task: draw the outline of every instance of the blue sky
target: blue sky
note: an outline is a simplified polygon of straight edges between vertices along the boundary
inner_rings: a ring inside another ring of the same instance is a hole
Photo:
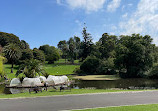
[[[82,38],[81,32],[85,22],[86,24],[88,33],[91,33],[94,42],[98,41],[102,34],[106,33],[118,35],[124,34],[125,35],[129,35],[133,33],[139,33],[143,35],[147,34],[154,38],[154,43],[158,44],[158,0],[0,0],[0,31],[5,32],[12,33],[18,36],[22,40],[24,40],[29,43],[31,48],[37,47],[37,48],[41,45],[47,44],[51,45],[56,46],[60,40],[67,40],[75,35]]]

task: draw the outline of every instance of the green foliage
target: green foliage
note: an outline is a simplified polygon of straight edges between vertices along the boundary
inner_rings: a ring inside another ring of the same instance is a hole
[[[5,75],[4,74],[3,62],[5,58],[1,56],[0,57],[0,75],[1,77]]]
[[[114,65],[114,58],[110,58],[106,59],[100,60],[100,62],[99,66],[97,70],[98,74],[102,74],[111,75],[117,74],[116,73]]]
[[[21,48],[24,49],[30,49],[30,47],[28,43],[26,41],[22,40],[21,41]]]
[[[20,65],[18,70],[16,74],[16,76],[17,76],[22,73],[23,75],[24,73],[25,77],[32,78],[36,77],[38,75],[43,75],[45,72],[41,63],[41,62],[35,59],[33,59],[25,61],[25,63]]]
[[[104,33],[100,39],[98,43],[100,54],[101,52],[101,58],[104,59],[105,58],[106,59],[110,57],[113,58],[115,57],[115,49],[117,42],[117,37],[113,35],[109,35],[106,33]]]
[[[66,59],[68,59],[73,65],[74,61],[74,60],[79,59],[80,44],[80,38],[76,36],[72,37],[67,41],[65,40],[59,42],[58,44],[58,48],[62,51],[62,58],[65,58],[65,62],[66,64]]]
[[[75,53],[75,43],[73,38],[70,38],[68,42],[69,50],[68,49],[68,54],[69,60],[73,63],[74,63]]]
[[[92,38],[90,33],[87,33],[87,29],[88,28],[84,27],[82,33],[83,37],[83,41],[81,43],[80,56],[82,59],[82,61],[86,59],[88,55],[89,57],[90,54],[92,49],[93,41],[92,43]]]
[[[57,50],[54,46],[44,45],[42,46],[40,46],[39,50],[42,50],[44,53],[46,58],[46,62],[47,60],[49,64],[51,64],[55,62],[53,61],[59,60],[60,56],[58,49]]]
[[[30,49],[25,49],[22,51],[22,55],[20,59],[21,60],[33,59],[34,58],[33,53],[34,52]]]
[[[21,55],[21,50],[16,44],[10,43],[12,44],[6,45],[3,49],[3,53],[4,51],[5,56],[12,65],[11,72],[12,74],[13,72],[13,65],[16,61],[20,59]]]
[[[45,62],[45,56],[43,52],[43,51],[40,50],[36,48],[34,48],[33,51],[34,59],[36,59],[42,62]]]
[[[126,70],[124,74],[122,74],[120,75],[126,78],[137,77],[141,77],[145,71],[152,67],[153,62],[152,51],[152,43],[151,45],[152,40],[149,35],[144,36],[144,37],[138,34],[132,34],[132,36],[120,36],[119,44],[118,45],[116,49],[116,54],[115,65],[120,71],[122,70]]]
[[[75,68],[73,72],[80,75],[84,75],[85,73],[79,68],[81,67],[76,67],[78,68]]]
[[[17,45],[21,46],[21,44],[19,39],[20,38],[15,35],[10,33],[0,32],[0,45],[3,47],[11,43],[17,44]]]
[[[99,59],[98,58],[89,56],[89,57],[86,58],[83,62],[80,67],[80,69],[86,73],[88,73],[95,74],[97,71],[98,66],[99,68]]]
[[[158,77],[158,64],[155,64],[154,66],[147,71],[145,73],[146,76],[153,79],[157,79]]]

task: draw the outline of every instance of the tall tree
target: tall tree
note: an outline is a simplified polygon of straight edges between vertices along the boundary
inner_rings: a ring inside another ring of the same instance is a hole
[[[21,56],[21,51],[19,47],[15,44],[12,43],[4,47],[3,52],[5,53],[5,57],[10,61],[12,65],[11,69],[11,73],[13,73],[13,66],[17,59],[18,60]]]
[[[0,45],[3,47],[11,43],[17,44],[20,48],[21,44],[19,39],[20,38],[15,35],[10,33],[0,32]]]
[[[129,78],[135,77],[139,77],[146,71],[150,68],[151,68],[153,63],[152,52],[152,38],[150,36],[146,35],[144,37],[138,34],[133,34],[130,36],[120,36],[119,44],[118,45],[116,49],[116,55],[115,64],[117,68],[121,71],[122,70],[124,70],[125,73],[120,76],[124,77]]]
[[[109,57],[114,58],[115,56],[115,49],[117,41],[117,37],[113,35],[109,35],[106,33],[104,33],[100,39],[99,42],[99,50],[101,53],[101,58],[104,59],[108,59]]]
[[[69,57],[71,62],[74,63],[75,52],[76,46],[75,48],[75,43],[73,38],[70,38],[68,42],[69,49],[68,52]]]
[[[54,63],[54,61],[58,60],[60,57],[58,49],[57,50],[54,46],[44,45],[42,46],[40,46],[39,50],[42,50],[44,52],[46,59],[48,62],[49,63]]]
[[[79,54],[81,42],[80,38],[76,36],[74,36],[74,40],[75,48],[75,58],[73,59],[79,59]]]
[[[27,60],[28,59],[29,60],[34,58],[33,53],[34,52],[30,49],[25,49],[22,51],[22,55],[20,59],[21,60]]]
[[[62,40],[64,41],[59,41],[58,46],[58,47],[62,52],[62,58],[66,59],[65,60],[65,64],[66,62],[66,61],[68,53],[68,46],[66,40]]]
[[[24,40],[21,40],[21,48],[24,49],[30,49],[30,47],[28,43]]]
[[[34,59],[36,59],[42,62],[45,62],[45,56],[43,52],[43,51],[40,50],[36,48],[34,48],[33,51]]]
[[[82,36],[83,34],[83,40],[81,44],[82,45],[81,48],[82,52],[81,50],[81,55],[82,61],[86,59],[87,56],[89,56],[92,48],[93,42],[92,43],[92,38],[90,33],[87,33],[87,27],[83,27]]]

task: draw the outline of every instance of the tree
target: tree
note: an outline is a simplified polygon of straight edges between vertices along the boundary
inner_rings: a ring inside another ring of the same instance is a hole
[[[74,63],[75,53],[75,48],[76,50],[74,39],[72,38],[70,38],[68,42],[69,49],[68,52],[69,57],[71,62]]]
[[[95,74],[97,71],[98,66],[99,68],[99,59],[95,57],[88,56],[83,62],[80,67],[80,71],[81,70],[86,73],[91,74]]]
[[[117,41],[117,37],[113,35],[109,35],[106,33],[104,33],[100,39],[98,43],[99,47],[99,51],[101,52],[101,58],[104,59],[108,59],[110,57],[111,58],[115,58],[115,49]]]
[[[34,48],[33,51],[34,59],[36,59],[42,62],[45,62],[45,56],[43,52],[43,51],[40,50],[36,48]]]
[[[21,48],[24,49],[30,49],[30,47],[28,43],[24,40],[21,40]]]
[[[3,47],[11,43],[13,43],[19,46],[21,46],[21,44],[19,39],[20,38],[15,35],[10,33],[0,32],[0,45]]]
[[[22,55],[20,59],[21,60],[27,60],[28,59],[29,60],[34,58],[33,53],[34,52],[30,49],[25,49],[22,51]]]
[[[0,46],[0,55],[2,53],[3,49],[1,45]]]
[[[74,59],[79,59],[79,54],[81,42],[79,37],[75,36],[74,36],[73,40],[74,38],[75,50],[75,54],[74,57],[75,55]]]
[[[13,73],[13,66],[17,59],[18,61],[21,56],[21,51],[19,47],[15,44],[12,43],[4,47],[3,52],[5,53],[5,57],[9,60],[9,63],[10,61],[12,65],[11,69],[11,73]]]
[[[44,69],[43,68],[42,64],[39,60],[33,59],[25,61],[25,63],[20,65],[20,66],[17,72],[16,71],[16,76],[17,76],[22,73],[23,75],[24,73],[25,77],[32,78],[36,77],[38,74],[40,77],[41,73],[43,76],[45,73]]]
[[[64,45],[66,44],[66,40],[62,40],[64,41],[59,41],[58,45],[57,45],[60,50],[63,50]]]
[[[39,50],[42,50],[44,52],[46,59],[48,62],[48,63],[52,64],[50,63],[54,63],[54,61],[59,60],[60,56],[59,51],[58,53],[58,48],[57,50],[54,46],[44,45],[42,46],[40,46]]]
[[[58,47],[62,52],[62,58],[66,59],[65,60],[65,64],[66,62],[66,61],[68,53],[68,46],[66,40],[62,40],[64,41],[59,41],[58,46]]]
[[[68,46],[66,40],[62,40],[64,41],[59,41],[58,46],[58,47],[62,52],[62,58],[65,58],[65,64],[66,62],[66,61],[68,53]]]
[[[137,77],[141,77],[145,71],[146,71],[151,68],[153,64],[152,49],[152,38],[150,36],[146,35],[144,37],[138,34],[133,34],[130,36],[120,36],[120,38],[118,46],[116,48],[116,54],[115,65],[119,70],[120,72],[124,70],[124,73],[120,73],[122,77],[128,78]]]
[[[87,33],[87,27],[84,27],[82,32],[83,38],[83,40],[81,44],[81,53],[80,54],[82,55],[80,55],[82,59],[82,61],[86,59],[86,57],[90,55],[93,43],[92,40],[91,34],[89,33]]]

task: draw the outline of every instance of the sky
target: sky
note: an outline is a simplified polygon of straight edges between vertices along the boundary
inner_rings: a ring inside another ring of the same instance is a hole
[[[48,44],[52,46],[56,46],[60,40],[69,40],[70,37],[77,36],[82,39],[82,30],[84,26],[84,23],[86,23],[87,30],[91,35],[93,39],[93,42],[97,42],[101,37],[103,33],[107,33],[111,35],[129,35],[133,33],[138,33],[142,35],[150,35],[153,39],[153,43],[158,44],[158,0],[0,0],[0,31],[14,34],[20,38],[20,40],[24,40],[29,43],[29,44],[32,49],[36,47],[37,48],[42,45]]]

